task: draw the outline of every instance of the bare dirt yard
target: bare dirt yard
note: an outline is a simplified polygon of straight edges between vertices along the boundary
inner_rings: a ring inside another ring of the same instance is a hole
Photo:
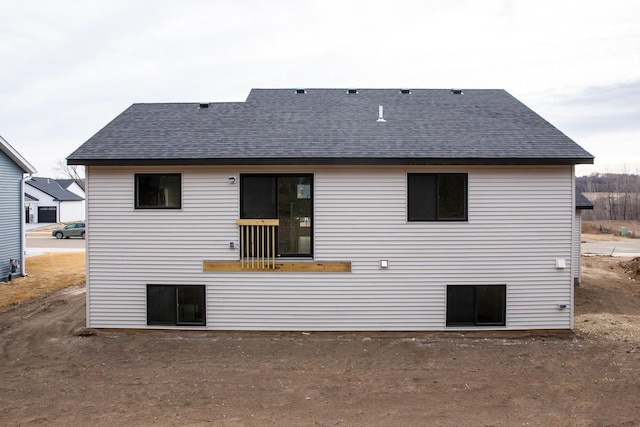
[[[636,220],[595,220],[593,221],[583,221],[582,228],[583,238],[584,238],[594,241],[600,241],[604,240],[613,241],[623,241],[632,238],[634,239],[640,237],[640,221]],[[623,227],[625,232],[625,236],[621,236]]]
[[[261,333],[93,330],[83,330],[85,316],[84,287],[74,286],[0,308],[0,426],[52,425],[57,426],[183,425],[192,426],[432,426],[640,426],[640,307],[639,258],[584,257],[583,283],[576,290],[574,331],[439,333]]]

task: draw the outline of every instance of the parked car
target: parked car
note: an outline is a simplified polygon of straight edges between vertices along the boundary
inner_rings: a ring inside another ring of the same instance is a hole
[[[65,226],[61,228],[57,228],[52,231],[52,235],[58,239],[73,237],[79,237],[83,239],[85,238],[85,222],[75,222]]]

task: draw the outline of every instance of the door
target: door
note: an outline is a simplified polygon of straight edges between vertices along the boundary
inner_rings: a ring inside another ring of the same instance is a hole
[[[44,207],[38,207],[38,223],[57,223],[57,207],[53,206],[46,206]]]
[[[313,197],[312,174],[289,174],[275,175],[247,174],[241,176],[241,219],[279,219],[279,225],[277,232],[277,256],[311,256],[313,252],[312,243],[313,217]]]

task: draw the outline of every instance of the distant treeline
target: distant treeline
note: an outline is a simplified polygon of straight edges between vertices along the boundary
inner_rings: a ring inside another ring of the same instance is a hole
[[[594,205],[593,211],[585,210],[582,214],[584,220],[640,220],[640,175],[624,173],[620,174],[612,173],[593,173],[588,176],[576,177],[576,189],[584,194]]]

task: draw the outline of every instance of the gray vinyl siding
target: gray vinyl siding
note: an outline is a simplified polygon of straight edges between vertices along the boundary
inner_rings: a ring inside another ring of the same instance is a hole
[[[0,280],[4,279],[8,276],[9,270],[9,262],[11,258],[18,259],[22,265],[22,211],[21,182],[23,174],[21,168],[1,151],[0,154],[0,268]]]
[[[146,328],[146,284],[206,285],[208,330],[446,330],[446,285],[501,284],[507,287],[506,326],[497,329],[536,329],[571,328],[571,310],[559,311],[556,304],[572,300],[572,167],[381,167],[377,168],[287,167],[213,167],[116,168],[88,166],[88,326]],[[229,249],[229,241],[238,242],[239,184],[229,184],[228,176],[267,171],[277,173],[301,172],[314,174],[314,259],[321,261],[352,261],[352,273],[202,273],[202,260],[238,260],[238,249]],[[468,172],[468,222],[407,222],[406,176],[414,172]],[[133,208],[133,175],[140,172],[182,172],[183,197],[181,210],[137,211]],[[555,269],[556,258],[566,259],[567,269]],[[381,259],[389,260],[389,269],[379,269]]]
[[[581,210],[576,210],[575,213],[574,229],[573,242],[572,267],[572,271],[573,277],[575,282],[579,284],[581,281],[581,233],[582,223]]]

